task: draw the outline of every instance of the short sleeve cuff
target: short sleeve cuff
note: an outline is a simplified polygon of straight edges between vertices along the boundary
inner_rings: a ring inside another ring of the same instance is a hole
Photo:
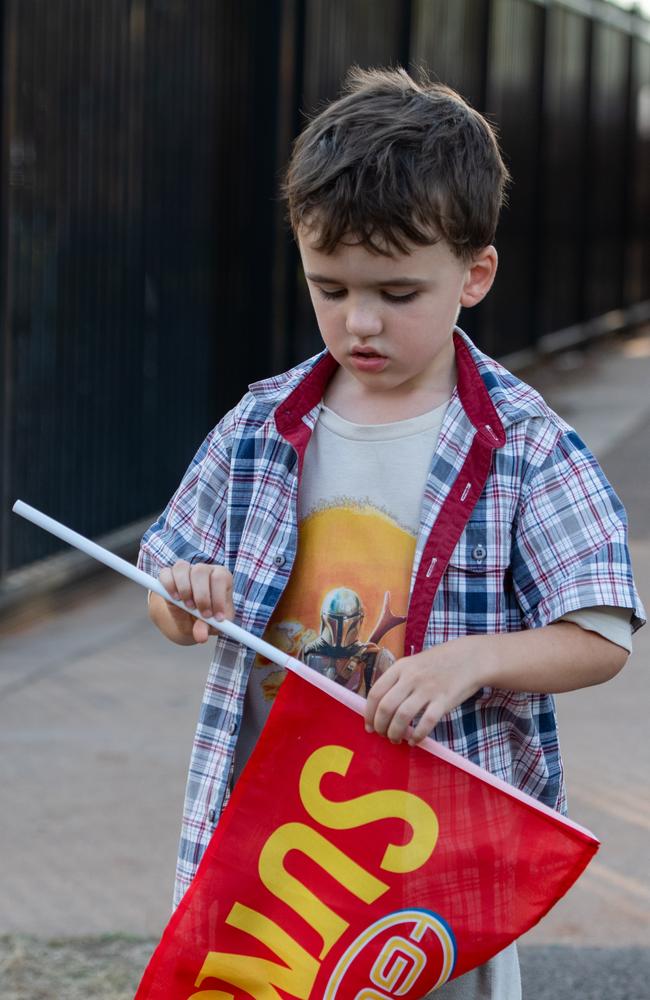
[[[550,624],[570,613],[593,607],[610,607],[631,609],[631,627],[634,634],[646,621],[646,613],[632,581],[626,577],[616,577],[611,571],[611,567],[600,575],[587,571],[582,574],[567,578],[556,591],[544,597],[525,621],[528,628],[537,628]]]

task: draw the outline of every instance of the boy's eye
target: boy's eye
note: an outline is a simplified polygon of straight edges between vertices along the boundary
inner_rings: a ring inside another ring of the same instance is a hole
[[[382,297],[387,301],[396,304],[402,304],[413,300],[419,294],[415,291],[404,294],[392,294],[383,290]],[[323,288],[319,288],[320,295],[326,300],[338,300],[344,297],[346,293],[346,289],[341,289],[334,291],[329,291]]]
[[[397,295],[386,292],[382,293],[386,300],[393,303],[405,303],[413,300],[417,296],[418,292],[414,291],[409,293]]]

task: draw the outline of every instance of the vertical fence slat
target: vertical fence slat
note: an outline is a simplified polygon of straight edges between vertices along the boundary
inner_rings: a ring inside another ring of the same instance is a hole
[[[9,561],[9,498],[11,486],[11,442],[13,422],[13,347],[11,335],[11,293],[12,275],[10,251],[10,140],[12,125],[10,114],[13,103],[11,92],[14,77],[13,73],[15,36],[10,0],[0,0],[0,505],[0,582],[7,572]]]
[[[625,305],[650,300],[650,67],[650,43],[637,37],[632,39],[631,68],[630,122],[631,138],[630,153],[631,157],[630,170],[631,182],[629,186],[628,210],[629,241],[626,255],[624,301]]]

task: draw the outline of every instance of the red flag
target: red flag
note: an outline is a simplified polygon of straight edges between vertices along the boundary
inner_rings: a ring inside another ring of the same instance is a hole
[[[135,1000],[288,1000],[378,1000],[396,996],[414,1000],[487,960],[536,923],[575,881],[599,846],[593,835],[430,740],[415,749],[366,733],[360,715],[290,672],[281,688],[260,739],[209,844],[194,881],[170,921],[142,979]]]

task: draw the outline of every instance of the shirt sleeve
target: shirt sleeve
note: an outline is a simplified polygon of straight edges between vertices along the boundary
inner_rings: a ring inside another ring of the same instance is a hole
[[[633,632],[645,622],[645,613],[634,584],[627,540],[627,519],[623,505],[605,477],[597,461],[573,430],[563,432],[541,464],[532,470],[515,523],[511,567],[515,594],[522,610],[524,625],[529,628],[544,626],[582,608],[606,606],[632,609],[631,620]]]
[[[624,648],[631,653],[633,649],[631,619],[633,609],[606,607],[590,607],[567,613],[560,620],[576,624],[585,630],[595,632],[610,641]]]
[[[218,564],[224,562],[231,448],[235,414],[234,409],[211,431],[201,445],[185,473],[176,491],[159,518],[143,535],[137,566],[157,579],[161,568],[182,559],[192,563],[205,562]]]

